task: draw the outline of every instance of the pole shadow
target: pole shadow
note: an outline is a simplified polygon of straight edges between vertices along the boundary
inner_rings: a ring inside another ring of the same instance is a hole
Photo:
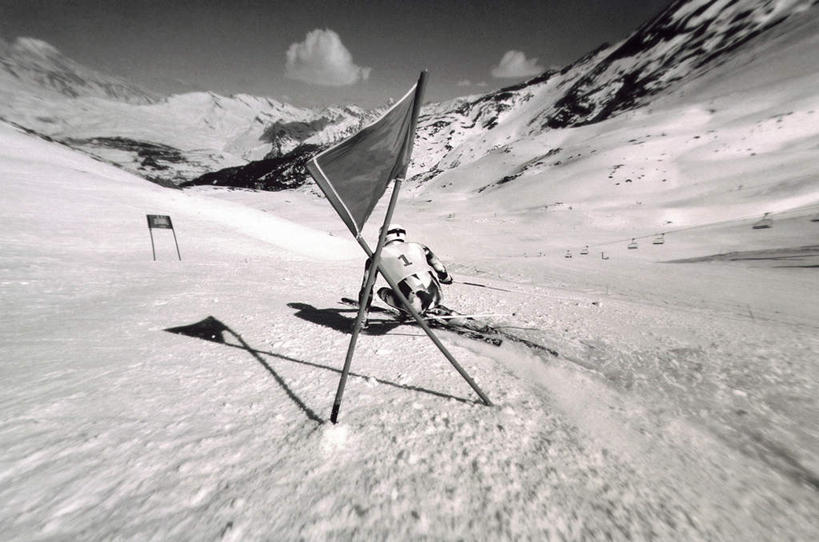
[[[163,331],[218,343],[230,347],[245,350],[272,375],[288,396],[306,415],[311,420],[323,424],[325,420],[321,418],[311,409],[289,388],[282,378],[265,360],[262,356],[267,356],[302,365],[332,372],[340,375],[343,370],[313,362],[298,359],[273,352],[255,349],[248,345],[241,336],[213,316],[208,317],[193,324],[169,328]],[[409,391],[428,394],[444,399],[449,399],[468,404],[480,404],[477,401],[418,386],[401,384],[381,379],[375,379],[380,384]],[[302,306],[309,307],[307,313],[313,315],[318,312],[332,322],[339,323],[331,316],[327,317],[327,313],[334,313],[347,312],[346,308],[339,311],[315,309],[309,305],[293,303],[287,305],[302,310]],[[346,322],[344,328],[339,331],[349,332],[352,325],[351,319],[340,317]],[[368,380],[372,377],[351,371],[348,376]],[[233,344],[225,341],[225,332],[234,337],[241,344]]]

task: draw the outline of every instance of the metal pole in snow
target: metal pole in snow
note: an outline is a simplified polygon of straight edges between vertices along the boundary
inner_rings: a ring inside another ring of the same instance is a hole
[[[467,382],[481,399],[488,406],[492,406],[491,401],[443,344],[433,332],[425,320],[415,309],[409,302],[393,279],[385,273],[380,261],[380,253],[376,255],[372,253],[364,240],[359,237],[359,242],[369,256],[373,258],[373,263],[370,270],[374,269],[376,262],[383,276],[393,291],[393,293],[441,352]],[[382,229],[382,234],[379,239],[379,243],[383,244],[387,228],[392,215],[392,209],[388,207],[387,218]],[[398,186],[396,185],[396,190],[392,196],[396,196]],[[400,180],[396,180],[397,185],[400,184]],[[391,200],[390,205],[393,206],[394,202]],[[358,314],[361,315],[361,308]],[[380,245],[376,250],[380,250]]]
[[[396,179],[390,201],[380,233],[375,254],[371,252],[365,240],[359,235],[356,239],[371,259],[371,263],[364,286],[359,299],[359,310],[354,324],[350,341],[331,414],[332,423],[337,423],[341,403],[358,336],[368,309],[367,303],[375,281],[376,274],[380,264],[381,251],[385,242],[388,226],[392,218],[402,180]]]
[[[172,225],[171,228],[171,230],[173,234],[174,239],[179,261],[181,261],[181,256],[178,245],[177,238],[175,234],[175,230]]]
[[[375,280],[376,272],[380,270],[397,297],[433,342],[479,396],[488,407],[493,404],[455,359],[452,355],[434,334],[427,324],[402,293],[395,282],[384,273],[380,260],[387,230],[392,218],[402,180],[396,177],[394,188],[381,230],[375,254],[371,251],[365,240],[359,234],[356,239],[371,259],[371,264],[359,302],[359,311],[355,321],[331,415],[331,422],[337,423],[341,403],[346,382],[360,329],[367,311],[366,303],[369,298]],[[417,86],[411,125],[409,131],[410,136],[405,143],[411,149],[412,142],[426,79],[426,72],[422,72]]]
[[[488,398],[472,379],[469,375],[440,341],[423,318],[412,306],[400,290],[397,284],[381,269],[382,274],[392,289],[394,294],[401,302],[404,307],[416,321],[442,353],[458,372],[467,382],[487,406],[492,406],[492,402]]]
[[[147,217],[149,232],[152,248],[153,261],[156,261],[154,239],[152,233],[152,229],[151,225],[150,216]]]
[[[513,293],[513,291],[507,289],[490,286],[484,284],[466,281],[453,281],[454,283],[459,284],[471,286],[484,288],[496,290],[500,291]]]

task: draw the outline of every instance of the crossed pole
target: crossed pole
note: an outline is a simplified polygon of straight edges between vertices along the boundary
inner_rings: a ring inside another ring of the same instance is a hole
[[[359,299],[359,310],[353,326],[352,333],[331,414],[331,422],[337,423],[342,399],[358,336],[367,313],[367,303],[374,285],[376,274],[379,270],[404,308],[413,318],[447,359],[467,382],[487,406],[493,406],[489,399],[434,333],[423,318],[402,293],[396,283],[385,271],[381,262],[381,253],[385,242],[388,226],[391,222],[402,180],[395,178],[395,183],[383,224],[379,236],[375,252],[371,250],[365,239],[360,234],[355,238],[371,260],[371,264],[368,270],[366,280]]]

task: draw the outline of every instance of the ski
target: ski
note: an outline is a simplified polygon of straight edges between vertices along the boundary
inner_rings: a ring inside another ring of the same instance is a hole
[[[504,342],[497,331],[486,325],[470,319],[468,315],[461,315],[446,307],[440,306],[441,314],[426,314],[424,319],[431,327],[448,331],[473,339],[482,341],[495,346],[499,346]],[[389,315],[389,318],[369,320],[373,323],[395,323],[399,325],[414,325],[416,322],[396,309],[390,309],[378,306],[371,306],[370,311]],[[358,302],[352,298],[342,297],[341,303],[358,307]],[[456,323],[453,319],[464,320]]]

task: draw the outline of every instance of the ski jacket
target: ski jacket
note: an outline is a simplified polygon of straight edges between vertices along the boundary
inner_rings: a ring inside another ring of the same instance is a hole
[[[381,266],[384,272],[394,281],[398,284],[413,276],[420,280],[424,287],[428,288],[432,282],[450,284],[452,280],[444,265],[428,247],[419,243],[395,241],[383,246],[381,256]],[[365,265],[365,275],[371,264],[372,260],[368,259]]]

